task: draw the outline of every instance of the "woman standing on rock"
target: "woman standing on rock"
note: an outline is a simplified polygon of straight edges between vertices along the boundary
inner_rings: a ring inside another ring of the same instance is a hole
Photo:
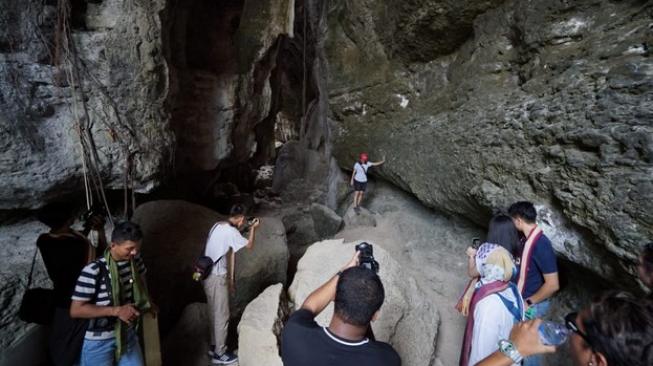
[[[367,172],[370,167],[381,165],[385,162],[385,156],[380,162],[368,162],[369,157],[367,153],[364,152],[360,154],[359,160],[354,165],[350,181],[350,185],[354,187],[354,209],[358,214],[360,206],[367,184]]]
[[[472,366],[498,349],[498,340],[507,338],[514,323],[523,319],[524,306],[523,301],[516,287],[510,280],[516,272],[513,258],[508,249],[515,248],[518,236],[512,224],[511,218],[505,215],[497,215],[491,221],[487,241],[476,250],[468,247],[469,263],[469,273],[473,278],[470,282],[463,296],[456,307],[463,315],[468,316],[460,359],[460,366]]]

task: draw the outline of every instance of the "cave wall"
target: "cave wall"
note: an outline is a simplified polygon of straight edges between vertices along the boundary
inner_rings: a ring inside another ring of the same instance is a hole
[[[641,246],[653,236],[653,62],[650,57],[653,3],[645,1],[582,0],[578,1],[469,1],[452,3],[428,0],[393,3],[375,0],[329,2],[326,44],[330,117],[335,155],[341,168],[350,169],[360,151],[370,151],[372,161],[387,156],[387,163],[373,172],[417,196],[425,205],[465,216],[485,226],[492,212],[522,198],[537,202],[544,227],[561,255],[627,287],[632,285],[627,275],[635,275],[634,262]]]
[[[158,14],[165,5],[165,1],[121,1],[115,0],[71,1],[71,16],[68,23],[79,62],[79,85],[70,85],[71,53],[64,52],[62,35],[57,26],[61,20],[56,1],[22,1],[2,0],[0,18],[0,120],[1,141],[0,169],[3,178],[0,193],[0,210],[39,207],[45,202],[63,194],[82,191],[82,155],[79,143],[77,121],[88,121],[97,148],[100,174],[108,188],[122,188],[126,158],[133,155],[135,169],[134,186],[137,191],[147,192],[160,182],[162,169],[168,162],[173,139],[167,127],[168,116],[163,106],[168,90],[167,68],[162,55],[161,23]],[[89,119],[84,118],[83,101],[88,105]]]
[[[149,193],[175,179],[195,179],[197,172],[209,172],[198,181],[205,186],[226,167],[244,164],[262,150],[260,160],[268,163],[274,152],[274,131],[277,110],[283,110],[288,126],[298,126],[296,105],[297,93],[289,90],[297,78],[292,70],[276,68],[277,53],[297,53],[280,41],[293,35],[295,2],[291,0],[260,1],[120,1],[116,0],[24,1],[0,0],[0,148],[0,172],[3,176],[0,191],[0,256],[2,260],[0,302],[4,305],[0,314],[0,349],[9,350],[32,327],[17,319],[17,309],[24,292],[37,236],[48,229],[34,219],[34,210],[53,200],[69,199],[82,203],[84,191],[82,157],[77,130],[77,118],[83,118],[82,101],[88,106],[91,133],[99,155],[99,172],[109,193],[109,204],[115,208],[123,203],[120,199],[112,201],[123,187],[127,157],[133,157],[133,184],[136,192]],[[71,85],[65,73],[71,69],[71,58],[60,58],[62,38],[57,26],[62,19],[57,4],[70,4],[71,45],[77,50],[80,85]],[[36,285],[49,286],[41,260],[37,254],[35,271]],[[172,188],[172,197],[183,198],[185,193]],[[265,121],[267,130],[257,130]],[[273,91],[278,94],[276,105]]]

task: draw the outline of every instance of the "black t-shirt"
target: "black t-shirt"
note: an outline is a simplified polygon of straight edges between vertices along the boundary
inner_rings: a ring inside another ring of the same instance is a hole
[[[382,342],[366,340],[355,342],[344,340],[331,333],[327,328],[319,326],[314,320],[314,314],[307,310],[301,309],[291,315],[282,332],[282,357],[284,366],[401,366],[401,358],[389,344]]]
[[[86,263],[89,247],[88,240],[79,234],[63,234],[59,235],[43,234],[37,240],[37,246],[40,251],[42,257],[49,276],[53,283],[55,292],[55,300],[57,305],[61,307],[68,307],[78,278]]]

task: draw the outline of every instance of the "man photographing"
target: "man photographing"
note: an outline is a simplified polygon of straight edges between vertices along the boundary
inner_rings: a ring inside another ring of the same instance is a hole
[[[229,304],[229,292],[233,293],[235,289],[235,253],[243,248],[252,249],[254,245],[256,231],[260,224],[259,219],[251,219],[248,238],[243,237],[239,231],[248,223],[243,206],[236,205],[231,208],[228,220],[216,223],[209,233],[204,255],[211,258],[214,264],[210,274],[203,282],[203,286],[207,299],[209,310],[209,317],[211,321],[211,349],[209,353],[212,364],[230,364],[236,362],[237,358],[233,353],[227,352],[226,341],[230,315]]]
[[[307,297],[300,309],[291,315],[282,332],[282,358],[285,366],[331,366],[335,365],[342,366],[397,366],[401,364],[400,357],[390,345],[383,342],[378,342],[367,337],[371,321],[376,320],[384,300],[384,288],[378,275],[372,270],[358,266],[359,262],[359,251],[354,256],[341,271]],[[334,301],[334,313],[328,327],[321,327],[313,319],[324,310],[331,301]]]

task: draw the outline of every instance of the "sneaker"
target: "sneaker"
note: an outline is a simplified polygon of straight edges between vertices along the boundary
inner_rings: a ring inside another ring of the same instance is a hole
[[[238,357],[232,353],[228,352],[226,352],[221,355],[217,355],[214,353],[211,359],[211,363],[214,364],[223,365],[235,363],[238,359]]]

